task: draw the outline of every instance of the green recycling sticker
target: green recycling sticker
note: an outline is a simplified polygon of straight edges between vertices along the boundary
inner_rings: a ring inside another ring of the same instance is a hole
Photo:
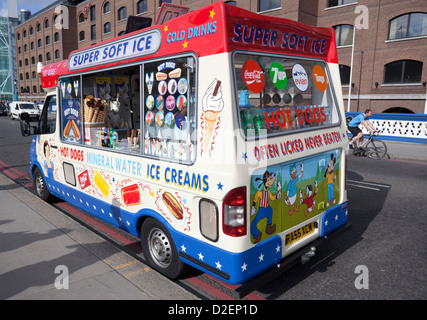
[[[273,84],[280,90],[282,90],[286,88],[287,84],[287,76],[285,71],[281,64],[277,62],[273,62],[270,66],[270,76]]]

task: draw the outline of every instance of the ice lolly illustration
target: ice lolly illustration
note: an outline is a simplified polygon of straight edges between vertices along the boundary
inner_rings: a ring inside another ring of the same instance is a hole
[[[124,202],[126,206],[132,206],[141,204],[141,200],[139,188],[137,184],[133,184],[122,188],[121,191],[121,195]]]
[[[222,96],[221,81],[214,79],[215,80],[211,83],[206,91],[202,101],[202,106],[204,113],[204,121],[203,140],[204,138],[203,147],[203,152],[208,152],[208,149],[210,142],[215,126],[218,117],[222,110],[224,106],[224,102]]]
[[[145,78],[146,86],[147,84],[148,93],[151,94],[153,85],[154,77],[154,72],[151,72],[150,75],[147,73],[146,73]]]
[[[108,184],[98,171],[95,170],[94,181],[94,183],[104,196],[107,197],[109,193],[109,189],[110,189]]]

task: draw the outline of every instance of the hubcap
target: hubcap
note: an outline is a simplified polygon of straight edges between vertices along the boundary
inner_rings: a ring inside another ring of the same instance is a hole
[[[169,239],[167,237],[160,229],[156,228],[150,232],[148,239],[148,243],[150,254],[156,264],[164,269],[170,265],[172,257],[171,253],[172,253]]]
[[[40,196],[42,196],[44,192],[44,182],[41,176],[39,174],[36,179],[36,186],[37,194]]]

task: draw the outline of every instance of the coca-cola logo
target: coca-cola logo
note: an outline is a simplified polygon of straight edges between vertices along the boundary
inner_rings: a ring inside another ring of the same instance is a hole
[[[87,170],[82,173],[78,175],[78,178],[80,186],[82,190],[89,186],[90,184],[88,173],[88,171]]]
[[[261,92],[264,87],[264,76],[263,72],[260,67],[255,61],[251,60],[247,60],[243,65],[242,70],[242,76],[245,83],[245,84],[249,90],[255,93],[257,93]]]

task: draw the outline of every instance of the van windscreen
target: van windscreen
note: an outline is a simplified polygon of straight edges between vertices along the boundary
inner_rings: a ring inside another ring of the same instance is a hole
[[[279,56],[255,54],[235,53],[234,58],[237,105],[239,109],[240,128],[246,138],[258,138],[269,137],[313,129],[320,127],[335,125],[339,123],[339,118],[336,101],[326,64],[320,60],[313,60],[288,56]]]

